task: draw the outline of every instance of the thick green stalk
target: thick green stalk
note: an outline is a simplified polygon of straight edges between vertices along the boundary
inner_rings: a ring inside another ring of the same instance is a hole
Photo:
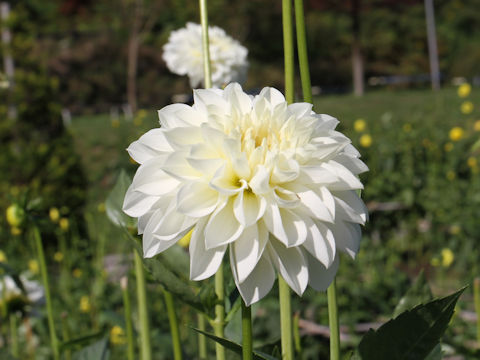
[[[46,265],[43,247],[40,232],[36,226],[33,230],[35,243],[36,244],[38,260],[43,284],[44,287],[46,304],[48,324],[53,355],[55,360],[59,360],[60,358],[57,335],[56,334],[53,313],[53,309],[49,285],[48,275]]]
[[[211,71],[210,56],[209,47],[208,24],[208,17],[207,4],[207,0],[199,0],[200,8],[200,16],[202,31],[202,47],[203,51],[204,71],[204,85],[206,89],[211,87]]]
[[[181,346],[179,329],[178,324],[173,298],[171,293],[164,289],[164,296],[168,315],[170,326],[174,356],[174,360],[182,360],[182,350]]]
[[[127,360],[134,360],[135,356],[135,350],[133,334],[133,328],[131,316],[132,311],[131,310],[131,304],[128,289],[128,278],[125,276],[121,278],[120,283],[122,291],[124,308],[124,314],[126,330],[127,342]]]
[[[311,88],[310,72],[309,68],[308,59],[307,43],[306,39],[305,22],[303,0],[295,0],[295,13],[296,23],[297,45],[299,62],[303,97],[304,101],[311,103],[313,102]]]
[[[295,349],[297,356],[301,358],[302,349],[301,346],[301,341],[299,329],[299,323],[300,313],[296,312],[293,318],[293,334]]]
[[[135,272],[136,276],[137,284],[137,296],[139,316],[140,325],[141,359],[144,360],[151,360],[151,354],[150,337],[148,315],[147,309],[146,290],[146,284],[145,277],[142,260],[140,254],[136,251],[134,251]]]
[[[475,309],[477,316],[477,342],[480,343],[480,278],[475,278],[474,281],[474,299]]]
[[[292,13],[292,7],[291,0],[282,0],[282,16],[283,28],[284,50],[285,81],[285,95],[287,103],[294,103],[294,59],[293,36]]]
[[[207,345],[206,338],[203,334],[199,333],[198,336],[198,346],[199,360],[206,360],[207,358]],[[206,331],[206,322],[205,315],[204,315],[200,313],[198,315],[198,329],[204,332]]]
[[[279,287],[280,316],[281,330],[282,360],[293,360],[292,332],[292,323],[291,302],[290,289],[288,285],[284,279],[279,275],[278,279]]]
[[[330,330],[330,360],[340,360],[340,345],[339,328],[338,309],[337,305],[336,282],[335,278],[330,285],[327,290],[328,304],[329,322]]]
[[[67,342],[71,339],[69,326],[68,323],[67,318],[67,314],[68,313],[64,312],[61,314],[62,334],[62,338],[63,342]],[[62,352],[63,358],[65,360],[71,360],[71,349],[67,349]]]
[[[217,303],[215,306],[215,314],[216,316],[213,323],[214,333],[217,337],[224,338],[224,328],[225,310],[224,287],[224,281],[223,266],[221,265],[217,271],[215,275],[215,291],[217,298]],[[223,346],[216,342],[216,356],[217,360],[225,360],[225,350]]]
[[[17,329],[17,317],[16,313],[11,313],[13,314],[10,314],[10,332],[11,348],[11,352],[14,358],[20,357],[19,356],[18,338]]]
[[[246,305],[241,298],[242,310],[242,348],[243,360],[253,360],[253,351],[252,330],[251,307]]]

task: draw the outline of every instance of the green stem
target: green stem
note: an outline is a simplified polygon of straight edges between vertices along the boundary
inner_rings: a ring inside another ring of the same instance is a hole
[[[217,337],[224,338],[224,320],[225,316],[224,291],[224,281],[223,266],[221,265],[215,275],[215,291],[217,298],[217,303],[215,306],[215,314],[216,316],[213,323],[214,333]],[[216,360],[225,360],[225,350],[223,346],[216,342]]]
[[[313,103],[311,88],[310,75],[308,60],[308,56],[306,36],[305,23],[303,0],[295,0],[295,13],[296,23],[297,45],[299,62],[303,97],[305,102]]]
[[[296,312],[293,318],[293,333],[295,349],[297,356],[301,358],[302,349],[301,346],[301,341],[299,329],[299,320],[300,316],[299,312]]]
[[[70,331],[67,318],[67,313],[63,312],[61,315],[62,335],[62,339],[64,343],[69,341],[71,337],[70,335]],[[71,360],[71,351],[70,349],[66,349],[63,353],[63,359],[66,360]]]
[[[46,306],[47,310],[47,315],[50,337],[54,360],[59,360],[60,358],[57,335],[56,334],[53,315],[53,308],[52,304],[47,271],[43,247],[40,233],[37,227],[34,227],[33,231],[34,233],[34,238],[37,250],[37,254],[40,268],[41,275],[45,293]]]
[[[279,275],[278,279],[279,287],[280,316],[281,330],[282,360],[293,360],[292,332],[292,323],[291,302],[290,289],[288,285],[284,279]]]
[[[211,68],[209,47],[208,24],[207,0],[199,0],[200,8],[200,16],[202,31],[202,47],[203,51],[204,73],[204,84],[205,88],[209,88],[212,86],[211,81]]]
[[[477,316],[477,342],[480,343],[480,278],[475,278],[474,281],[474,299],[475,309]]]
[[[294,58],[293,37],[292,12],[292,7],[291,0],[282,0],[282,16],[283,28],[284,50],[285,81],[285,98],[288,103],[294,103]]]
[[[327,290],[328,304],[329,322],[330,330],[330,360],[340,360],[340,347],[339,328],[338,309],[337,305],[336,282],[335,278],[330,285]]]
[[[134,360],[135,356],[134,350],[135,350],[133,334],[133,328],[131,316],[132,311],[131,310],[131,304],[128,289],[128,278],[125,276],[120,279],[123,298],[124,308],[124,314],[126,330],[127,342],[127,360]]]
[[[137,284],[137,296],[139,316],[140,326],[141,355],[141,360],[151,360],[151,354],[150,337],[148,315],[147,309],[146,292],[146,284],[145,277],[142,260],[140,254],[136,251],[134,251],[135,272],[136,276]]]
[[[253,353],[252,330],[251,307],[246,305],[241,298],[242,310],[242,348],[243,360],[253,360]]]
[[[168,315],[170,326],[174,356],[174,360],[182,360],[182,352],[180,338],[179,329],[175,309],[173,298],[171,293],[165,290],[164,291],[164,296]]]
[[[16,313],[12,313],[10,316],[10,326],[11,346],[11,351],[12,355],[16,358],[19,357],[18,337],[17,334],[17,317]]]
[[[207,345],[206,338],[203,334],[199,333],[198,336],[198,344],[199,360],[206,360],[207,358]],[[206,320],[204,315],[199,313],[198,316],[198,329],[204,332],[206,331]]]

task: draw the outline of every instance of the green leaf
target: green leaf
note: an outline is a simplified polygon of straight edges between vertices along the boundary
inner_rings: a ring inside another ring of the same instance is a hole
[[[110,357],[110,352],[108,348],[108,344],[109,340],[107,336],[99,341],[93,344],[88,346],[77,352],[73,354],[73,360],[108,360]]]
[[[126,192],[132,181],[130,177],[126,173],[122,168],[119,174],[116,182],[112,190],[109,194],[105,202],[107,216],[114,224],[120,227],[129,228],[136,227],[136,221],[123,212],[123,203]]]
[[[401,314],[397,317],[387,322],[376,331],[370,329],[368,333],[363,337],[359,345],[359,354],[363,360],[381,360],[385,359],[394,360],[406,359],[411,360],[424,360],[439,342],[445,331],[454,312],[455,306],[460,296],[466,288],[463,288],[453,294],[443,298],[432,301],[426,304],[417,306],[412,310],[407,311]]]
[[[60,344],[60,350],[62,351],[68,349],[72,349],[72,348],[80,345],[84,345],[88,343],[91,343],[92,341],[104,336],[106,332],[102,331],[100,332],[83,336],[64,342]]]
[[[425,360],[442,360],[443,358],[443,353],[440,344],[437,344],[427,357],[426,356]]]
[[[397,305],[394,311],[393,316],[394,318],[406,310],[410,310],[419,304],[423,304],[433,299],[433,296],[423,271],[422,270],[412,285],[406,293],[400,300]]]
[[[226,348],[239,355],[242,356],[242,346],[239,344],[230,340],[224,338],[218,337],[215,335],[192,327],[192,329],[202,334],[220,344]],[[256,360],[279,360],[272,356],[257,350],[253,350],[253,358]]]

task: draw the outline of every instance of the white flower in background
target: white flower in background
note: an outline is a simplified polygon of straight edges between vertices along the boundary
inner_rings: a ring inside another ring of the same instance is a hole
[[[186,27],[172,32],[169,37],[168,43],[164,45],[164,49],[163,57],[169,70],[174,73],[180,75],[188,75],[191,87],[195,87],[203,83],[204,74],[201,25],[193,23],[187,23]],[[226,34],[224,30],[215,26],[209,27],[209,43],[211,67],[212,84],[215,88],[231,82],[243,82],[246,77],[248,65],[247,58],[248,50],[237,41]]]
[[[354,257],[358,251],[361,234],[360,225],[367,220],[367,210],[355,191],[363,187],[356,175],[368,170],[348,138],[334,129],[339,122],[333,117],[314,113],[309,103],[287,104],[283,95],[275,88],[265,88],[255,97],[246,95],[236,82],[223,89],[194,90],[194,105],[172,104],[159,111],[161,128],[151,130],[129,146],[128,153],[140,165],[124,199],[124,212],[138,219],[139,234],[143,234],[144,257],[152,257],[173,245],[193,228],[190,244],[190,277],[194,280],[202,280],[215,274],[227,251],[236,284],[247,305],[256,302],[270,291],[278,271],[295,292],[301,295],[308,284],[318,290],[325,290],[334,278],[339,262],[338,249]]]
[[[28,280],[24,275],[20,275],[19,279],[25,290],[25,294],[22,293],[22,291],[14,280],[11,276],[6,275],[0,279],[0,301],[5,298],[8,302],[8,299],[19,296],[26,295],[26,297],[30,303],[34,303],[38,302],[44,298],[44,289],[42,285],[38,282],[33,280]]]

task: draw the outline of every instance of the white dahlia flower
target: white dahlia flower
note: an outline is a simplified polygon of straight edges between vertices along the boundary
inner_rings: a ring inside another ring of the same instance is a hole
[[[163,48],[163,58],[166,63],[169,70],[174,73],[180,75],[188,75],[191,87],[195,87],[203,83],[204,75],[202,41],[202,33],[200,24],[191,23],[187,23],[186,27],[171,32],[168,42]],[[212,85],[216,87],[220,87],[231,82],[244,82],[248,66],[247,58],[248,50],[237,41],[226,34],[224,30],[215,26],[209,27],[209,43],[212,81]]]
[[[356,190],[363,187],[356,175],[368,170],[348,138],[334,130],[338,122],[334,117],[313,113],[311,103],[287,104],[283,95],[275,88],[265,88],[255,97],[245,94],[239,84],[233,83],[224,89],[194,90],[194,105],[175,104],[164,107],[159,113],[161,128],[151,130],[129,146],[128,153],[140,165],[124,199],[124,212],[138,219],[138,230],[143,236],[144,257],[152,257],[170,247],[192,230],[190,246],[190,279],[202,280],[215,274],[224,256],[228,252],[235,282],[247,305],[257,301],[269,293],[278,271],[295,292],[301,296],[308,283],[316,290],[325,290],[334,278],[339,262],[338,249],[354,257],[358,250],[361,234],[360,227],[367,219],[366,209]]]

